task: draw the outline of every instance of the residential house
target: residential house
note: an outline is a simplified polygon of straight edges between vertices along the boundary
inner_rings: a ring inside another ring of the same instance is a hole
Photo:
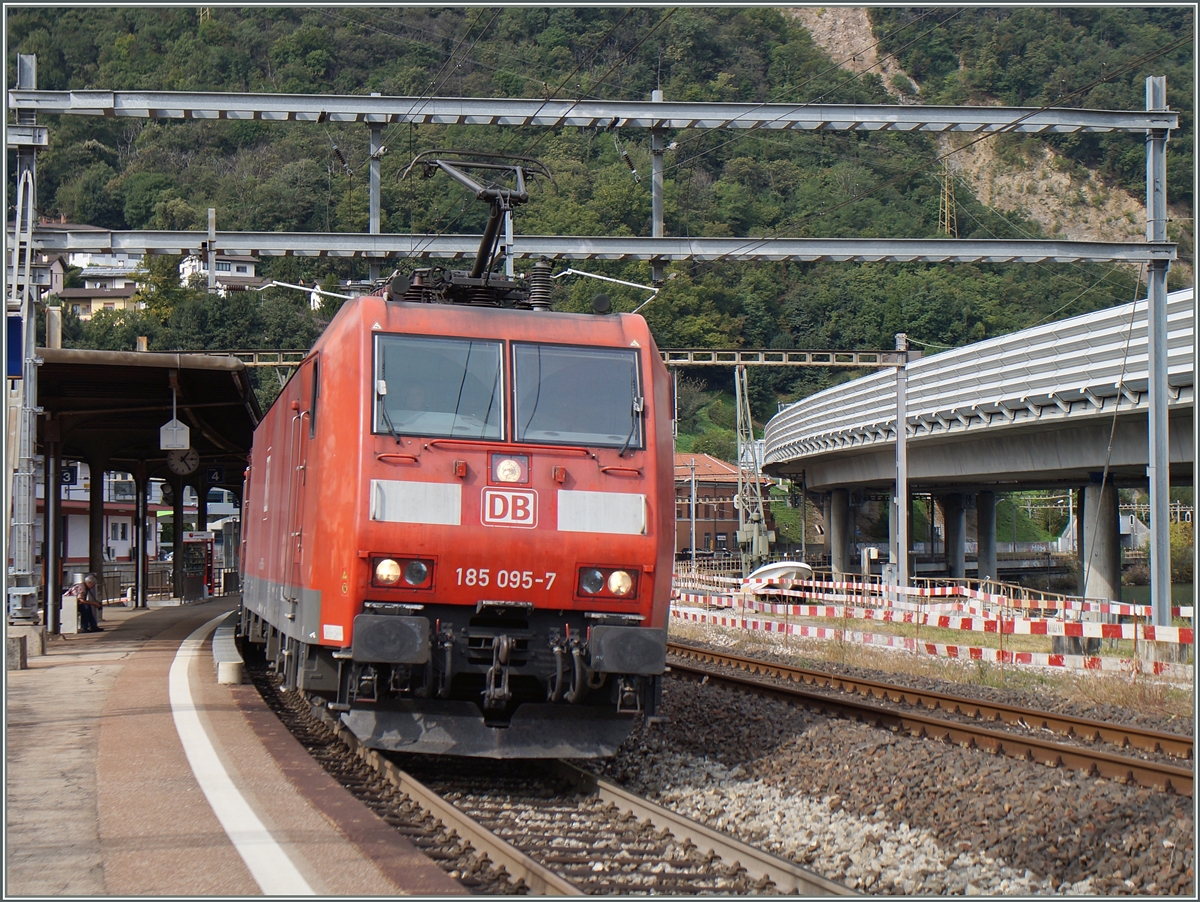
[[[100,287],[61,289],[56,292],[64,309],[70,309],[83,320],[89,320],[93,314],[101,310],[122,310],[135,308],[138,304],[134,300],[138,285],[130,284],[115,288],[104,288]]]
[[[32,262],[32,285],[41,295],[52,294],[59,296],[65,306],[71,309],[83,319],[89,319],[93,312],[104,309],[125,309],[134,305],[131,300],[138,286],[136,273],[141,257],[118,252],[103,253],[71,252],[60,256],[38,255]],[[69,232],[103,232],[107,230],[94,226],[44,220],[37,226],[38,233]],[[65,279],[68,266],[80,268],[84,288],[65,289]]]
[[[256,269],[259,262],[258,258],[250,256],[216,254],[215,259],[216,291],[224,297],[229,291],[240,291],[260,288],[268,281],[257,276]],[[179,268],[181,282],[187,284],[192,281],[207,285],[208,275],[208,259],[206,255],[194,255],[184,258]]]

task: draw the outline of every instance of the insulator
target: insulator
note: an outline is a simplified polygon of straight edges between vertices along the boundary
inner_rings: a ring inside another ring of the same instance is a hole
[[[528,303],[532,309],[539,310],[549,310],[551,306],[551,289],[552,285],[550,260],[543,258],[534,267],[529,279],[530,287]]]
[[[635,182],[640,183],[640,178],[631,159],[626,151],[622,150],[621,154],[632,174],[635,180]]]
[[[347,167],[348,164],[344,156],[340,150],[336,145],[333,145],[333,151],[343,167]]]
[[[501,306],[495,290],[486,286],[475,286],[470,289],[467,294],[469,304],[477,306]]]

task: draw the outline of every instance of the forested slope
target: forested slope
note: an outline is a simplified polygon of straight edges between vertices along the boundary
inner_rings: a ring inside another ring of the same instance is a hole
[[[38,54],[39,87],[471,96],[647,98],[656,87],[675,100],[892,103],[878,76],[847,73],[781,10],[728,8],[258,8],[194,7],[107,8],[25,8],[7,10],[10,84],[17,52]],[[42,212],[109,228],[203,229],[211,205],[222,230],[366,231],[368,133],[362,126],[42,117],[52,144],[38,160]],[[759,264],[731,263],[671,266],[672,279],[644,313],[663,346],[889,347],[900,330],[931,351],[1133,299],[1137,273],[1115,266]],[[1183,124],[1169,146],[1171,200],[1190,207],[1192,151],[1191,9],[886,9],[871,12],[877,38],[918,80],[921,102],[1083,105],[1143,109],[1145,75],[1167,73],[1170,104]],[[683,132],[667,135],[665,210],[667,234],[700,236],[931,237],[937,234],[940,187],[934,140],[921,134]],[[620,153],[626,150],[640,174],[650,173],[648,134],[571,128],[527,130],[404,125],[387,129],[383,161],[383,230],[401,232],[479,232],[487,210],[446,179],[402,180],[398,177],[415,153],[434,148],[503,150],[540,157],[555,175],[518,213],[517,230],[530,234],[650,234],[650,178],[635,180]],[[156,349],[298,344],[317,335],[304,298],[293,293],[217,301],[172,284],[172,260],[154,262],[146,315],[99,314],[91,324],[68,323],[70,342],[130,348],[137,334],[149,334]],[[1053,137],[1064,158],[1095,169],[1114,184],[1135,186],[1145,165],[1141,137]],[[1037,237],[1036,222],[989,210],[959,188],[957,199],[962,237]],[[754,374],[753,401],[765,419],[779,398],[796,398],[847,374],[799,371]],[[283,280],[364,277],[365,264],[285,258],[265,261],[265,273]],[[580,279],[555,300],[564,309],[584,309],[596,286]],[[638,282],[650,279],[646,265],[593,264],[590,269]],[[644,294],[613,290],[617,309],[632,309]]]

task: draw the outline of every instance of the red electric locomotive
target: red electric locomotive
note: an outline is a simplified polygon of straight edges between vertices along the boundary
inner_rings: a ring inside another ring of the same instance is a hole
[[[641,316],[568,314],[549,311],[550,268],[543,260],[529,282],[466,271],[423,270],[380,294],[345,303],[256,430],[243,507],[243,636],[262,643],[289,687],[320,697],[367,746],[401,751],[494,757],[582,757],[613,754],[639,714],[653,715],[664,669],[674,530],[672,439],[667,373]],[[490,222],[480,260],[496,236]]]

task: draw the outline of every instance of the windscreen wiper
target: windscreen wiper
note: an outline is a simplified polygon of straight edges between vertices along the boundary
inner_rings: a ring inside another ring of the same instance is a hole
[[[621,458],[628,448],[637,429],[639,418],[644,408],[644,397],[640,396],[635,396],[633,401],[631,429],[618,455]]]
[[[376,381],[376,387],[377,399],[380,403],[380,410],[391,435],[393,436],[397,445],[401,444],[401,437],[397,432],[391,420],[386,408],[386,399],[387,389],[385,380],[381,379]]]

